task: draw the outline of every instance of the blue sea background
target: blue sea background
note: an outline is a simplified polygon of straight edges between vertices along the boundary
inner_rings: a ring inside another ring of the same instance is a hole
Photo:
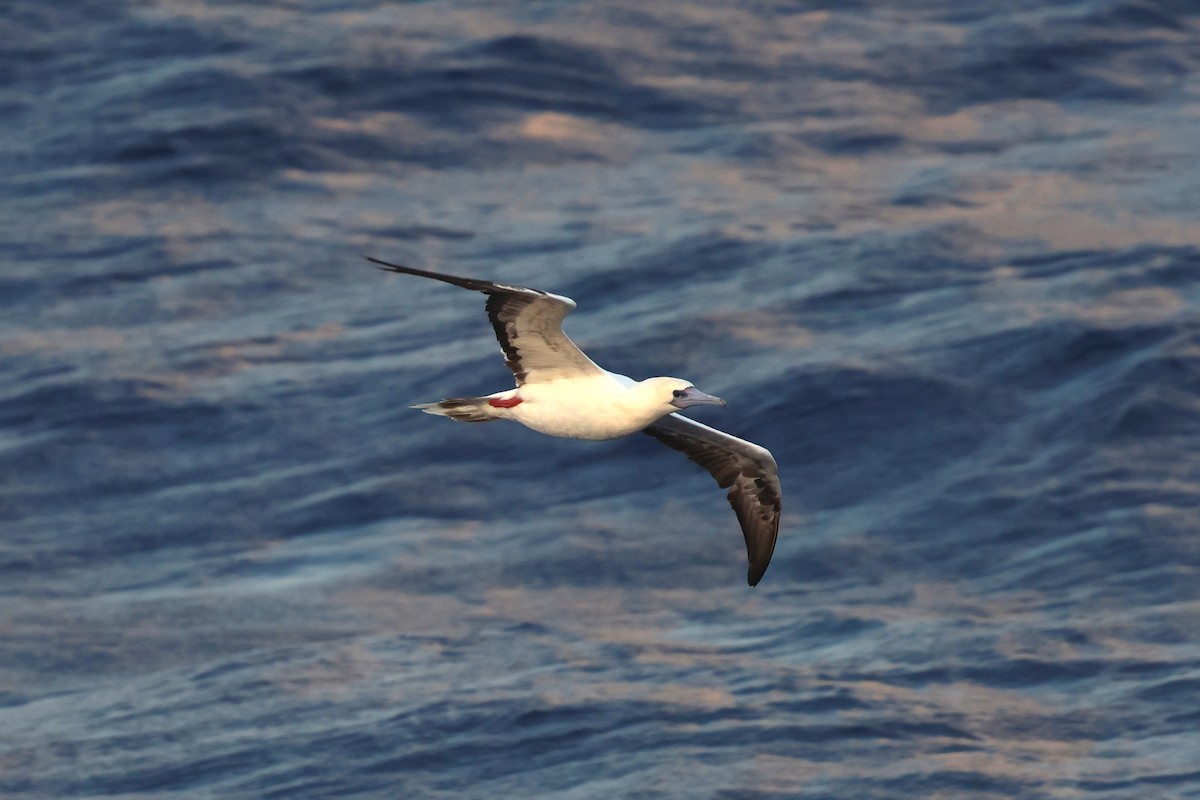
[[[850,798],[1200,798],[1200,6],[1190,0],[802,2],[292,2],[17,0],[0,6],[0,798],[39,798]],[[430,269],[542,287],[580,301],[567,330],[604,367],[633,376],[682,375],[730,404],[695,417],[771,448],[780,465],[785,513],[773,564],[757,589],[745,586],[745,554],[734,516],[708,475],[646,436],[604,443],[549,439],[509,423],[466,427],[416,413],[409,404],[511,387],[477,293],[370,269],[363,253]]]

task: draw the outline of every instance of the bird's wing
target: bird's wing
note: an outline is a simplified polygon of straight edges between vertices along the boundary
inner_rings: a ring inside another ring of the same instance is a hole
[[[591,374],[603,374],[603,370],[594,363],[566,336],[561,327],[564,317],[577,305],[569,298],[530,288],[496,283],[483,280],[457,277],[398,265],[367,257],[369,261],[388,271],[430,278],[484,293],[487,297],[485,307],[504,355],[506,365],[514,374],[517,386]]]
[[[778,534],[782,497],[776,462],[770,452],[764,448],[676,414],[669,414],[645,429],[644,433],[681,452],[708,471],[722,488],[729,488],[728,499],[736,514],[744,534],[749,564],[747,580],[752,587],[762,578],[770,561]]]

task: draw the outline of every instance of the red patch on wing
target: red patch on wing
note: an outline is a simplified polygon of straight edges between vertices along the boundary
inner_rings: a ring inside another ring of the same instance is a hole
[[[509,398],[491,398],[488,400],[488,404],[493,407],[500,408],[511,408],[520,404],[523,400],[518,396],[514,396]]]

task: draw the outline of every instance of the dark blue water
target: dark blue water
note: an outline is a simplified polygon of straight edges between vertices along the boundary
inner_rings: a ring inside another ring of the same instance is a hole
[[[163,798],[1200,798],[1200,191],[1200,20],[1195,3],[1160,0],[848,3],[422,3],[16,0],[0,11],[0,796]],[[730,402],[701,419],[770,447],[780,463],[786,511],[774,562],[759,588],[748,589],[737,522],[708,476],[645,436],[605,444],[547,439],[514,425],[464,426],[418,414],[408,404],[510,386],[477,295],[369,269],[362,253],[433,269],[540,286],[579,300],[568,330],[603,366],[638,377],[679,374]]]

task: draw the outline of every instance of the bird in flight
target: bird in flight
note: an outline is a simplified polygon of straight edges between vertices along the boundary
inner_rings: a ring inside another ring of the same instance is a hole
[[[590,360],[562,331],[562,319],[577,306],[570,298],[531,288],[453,276],[389,263],[369,256],[367,260],[388,271],[434,279],[487,295],[485,306],[508,368],[514,373],[516,388],[481,397],[457,397],[413,407],[464,423],[511,419],[539,432],[553,436],[595,440],[613,439],[641,431],[683,454],[709,472],[721,488],[729,488],[728,498],[743,531],[749,563],[747,581],[752,587],[760,581],[770,561],[778,533],[782,495],[775,459],[767,449],[684,417],[674,412],[696,405],[725,405],[725,401],[696,389],[689,381],[670,377],[654,377],[639,381],[603,369]]]

